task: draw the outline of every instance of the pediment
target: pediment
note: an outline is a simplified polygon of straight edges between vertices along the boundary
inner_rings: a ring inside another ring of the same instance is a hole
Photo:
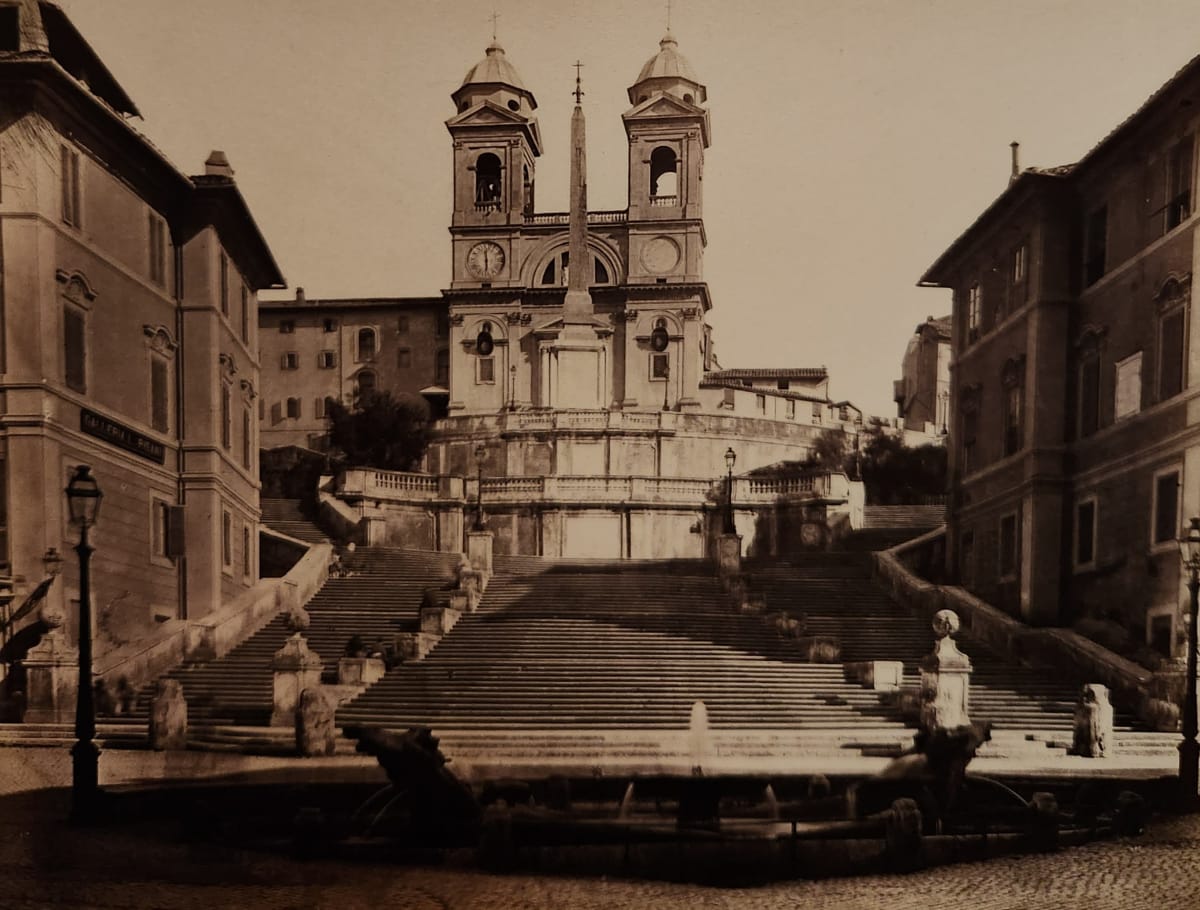
[[[704,117],[708,115],[705,109],[689,103],[670,95],[661,93],[651,97],[635,106],[623,115],[625,119],[632,119],[644,117],[675,117],[679,116],[698,117]]]
[[[499,124],[520,126],[524,127],[533,121],[518,113],[509,110],[489,100],[485,99],[473,106],[446,121],[447,126],[495,125]]]

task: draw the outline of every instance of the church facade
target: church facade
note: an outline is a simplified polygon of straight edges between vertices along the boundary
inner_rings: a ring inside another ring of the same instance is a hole
[[[828,430],[857,435],[863,417],[850,403],[830,400],[825,368],[722,370],[706,317],[713,305],[704,276],[703,161],[712,136],[705,88],[669,33],[630,86],[622,125],[628,141],[628,207],[614,212],[588,210],[585,121],[580,87],[570,129],[570,211],[549,214],[536,211],[537,166],[543,147],[535,97],[495,41],[452,95],[456,113],[447,121],[454,174],[451,216],[452,272],[444,297],[446,336],[429,339],[430,349],[445,350],[447,373],[420,390],[443,417],[437,421],[425,463],[427,475],[466,479],[465,486],[435,480],[387,483],[357,474],[344,493],[389,512],[378,540],[456,549],[462,533],[448,516],[483,495],[497,553],[605,556],[700,556],[710,551],[730,451],[740,473],[806,460],[817,436]],[[734,478],[751,551],[776,551],[780,522],[762,518],[763,509],[785,506],[784,497],[761,479]],[[844,495],[826,497],[809,486],[790,498],[799,519]],[[267,400],[289,381],[265,358]],[[262,318],[276,319],[273,303]]]

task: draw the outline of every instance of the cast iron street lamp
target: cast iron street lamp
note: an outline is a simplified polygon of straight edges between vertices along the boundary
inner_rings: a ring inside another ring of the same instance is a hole
[[[79,465],[66,488],[71,523],[80,527],[80,542],[75,548],[79,558],[78,687],[75,732],[77,740],[71,751],[73,762],[73,818],[86,818],[94,806],[98,787],[98,767],[99,749],[95,743],[96,726],[92,677],[92,628],[90,586],[90,558],[94,550],[88,539],[89,528],[96,523],[103,495],[88,465]]]
[[[475,519],[473,525],[473,531],[485,531],[482,501],[482,475],[483,461],[486,455],[487,450],[483,444],[478,444],[474,450],[474,454],[477,467],[477,498]]]
[[[724,458],[727,468],[727,494],[726,498],[723,534],[736,534],[733,507],[733,489],[732,472],[736,459],[736,454],[731,447],[726,450]]]
[[[1182,795],[1190,807],[1194,808],[1200,783],[1200,744],[1197,740],[1198,729],[1197,706],[1197,619],[1200,596],[1200,518],[1191,518],[1187,536],[1180,541],[1182,563],[1188,573],[1189,609],[1187,655],[1187,674],[1182,719],[1183,740],[1179,747],[1179,778]]]
[[[670,410],[669,400],[668,396],[669,392],[670,378],[670,367],[668,361],[663,368],[664,390],[664,396],[662,410],[666,411]]]

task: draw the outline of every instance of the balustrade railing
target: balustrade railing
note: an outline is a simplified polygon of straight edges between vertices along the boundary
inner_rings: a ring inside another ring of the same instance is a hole
[[[524,223],[528,225],[567,225],[569,221],[569,213],[563,212],[547,213],[525,214]],[[587,218],[588,224],[603,224],[624,223],[627,219],[627,212],[623,210],[610,210],[606,211],[589,212]]]
[[[652,207],[672,207],[678,205],[678,197],[675,195],[650,196],[650,203]]]

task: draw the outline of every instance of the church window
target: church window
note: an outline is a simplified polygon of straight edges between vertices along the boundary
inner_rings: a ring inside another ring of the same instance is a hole
[[[243,539],[242,543],[243,555],[243,576],[247,581],[252,577],[253,558],[251,526],[247,523],[243,525]]]
[[[222,381],[220,394],[221,424],[220,430],[222,447],[228,451],[232,448],[232,394],[230,385]]]
[[[222,549],[222,567],[227,573],[232,571],[233,559],[232,528],[232,515],[228,510],[222,510],[222,533],[221,537]]]
[[[664,381],[668,379],[670,370],[669,354],[665,353],[655,353],[651,355],[651,375],[650,377],[652,381]]]
[[[243,409],[242,432],[242,459],[243,465],[246,469],[250,469],[252,465],[253,443],[253,435],[251,413],[249,405],[246,405]]]
[[[512,111],[519,111],[520,105],[518,101],[514,99],[510,99],[507,103],[507,107]]]
[[[557,263],[557,259],[552,259],[547,264],[543,272],[539,283],[544,286],[552,286],[556,284]]]
[[[374,372],[369,370],[363,370],[358,374],[357,381],[357,393],[360,403],[365,403],[368,399],[374,395],[376,388],[376,377]]]
[[[594,259],[595,264],[594,275],[595,284],[599,285],[604,284],[608,284],[610,280],[608,272],[606,268],[599,258]]]
[[[528,164],[523,167],[523,212],[527,215],[532,215],[535,209],[534,196],[534,183]]]
[[[694,96],[690,93],[684,93],[683,99],[685,102],[690,104],[694,103]]]
[[[475,167],[476,185],[476,205],[482,207],[498,207],[501,203],[501,160],[493,153],[484,153],[477,159]]]
[[[376,334],[373,328],[363,328],[358,331],[357,342],[358,351],[357,358],[360,361],[369,361],[374,359],[376,354]]]
[[[654,149],[650,158],[650,195],[655,204],[668,205],[675,203],[677,191],[677,157],[673,149],[665,146],[661,146]]]
[[[495,357],[479,357],[475,359],[477,365],[476,380],[477,384],[494,384],[495,380]]]

